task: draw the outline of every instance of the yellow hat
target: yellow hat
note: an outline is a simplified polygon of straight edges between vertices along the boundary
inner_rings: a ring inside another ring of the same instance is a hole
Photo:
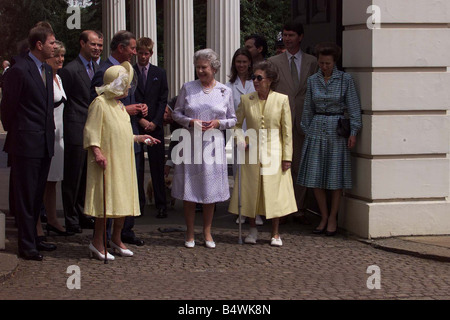
[[[105,71],[103,79],[104,85],[96,88],[98,95],[104,94],[107,99],[123,96],[130,87],[133,80],[134,72],[133,68],[129,62],[126,61],[119,65],[112,66]]]

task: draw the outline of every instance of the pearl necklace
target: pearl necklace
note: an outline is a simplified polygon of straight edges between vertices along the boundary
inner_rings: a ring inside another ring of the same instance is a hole
[[[203,87],[205,86],[201,85],[202,86],[202,90],[205,94],[209,94],[211,91],[212,93],[212,91],[216,85],[216,80],[214,80],[214,84],[210,87]]]

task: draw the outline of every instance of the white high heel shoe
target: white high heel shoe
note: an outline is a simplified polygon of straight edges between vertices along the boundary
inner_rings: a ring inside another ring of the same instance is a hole
[[[90,256],[91,258],[94,257],[100,260],[104,261],[105,259],[105,255],[98,251],[92,243],[90,243],[89,248],[90,252]],[[107,253],[107,257],[106,255],[107,260],[111,261],[115,260],[115,257],[108,252]]]
[[[115,242],[110,241],[110,245],[113,249],[115,253],[116,251],[120,256],[125,257],[131,257],[133,256],[133,252],[132,251],[128,249],[124,249],[114,243]]]
[[[216,248],[216,245],[214,241],[209,241],[205,240],[205,245],[207,248],[211,248],[212,249]]]

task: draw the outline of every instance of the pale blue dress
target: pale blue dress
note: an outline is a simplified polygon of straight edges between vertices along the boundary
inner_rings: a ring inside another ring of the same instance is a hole
[[[175,163],[172,188],[172,196],[177,199],[198,203],[208,204],[226,201],[230,198],[228,179],[228,172],[225,148],[225,136],[222,131],[234,127],[237,120],[235,113],[232,93],[230,88],[218,82],[212,91],[207,94],[203,92],[200,80],[187,82],[180,91],[172,116],[174,120],[184,127],[185,138],[190,140],[190,145],[181,141],[172,150],[172,161]],[[206,136],[212,134],[205,132],[199,138],[207,141],[200,141],[200,148],[194,148],[195,138],[194,129],[188,126],[191,119],[198,119],[203,121],[220,120],[220,129],[215,131],[214,138]]]
[[[326,84],[321,70],[309,77],[307,83],[307,89],[301,123],[301,127],[305,134],[305,140],[303,148],[297,183],[310,188],[318,188],[332,190],[352,188],[351,158],[350,151],[347,146],[348,140],[336,134],[338,119],[344,117],[344,112],[348,114],[350,120],[351,134],[356,136],[362,127],[360,103],[353,80],[350,74],[340,71],[335,67],[331,77]]]

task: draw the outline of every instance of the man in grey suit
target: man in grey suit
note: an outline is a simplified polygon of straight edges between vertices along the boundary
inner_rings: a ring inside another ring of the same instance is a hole
[[[78,57],[61,70],[60,74],[67,97],[67,101],[65,105],[63,118],[64,128],[64,179],[62,183],[62,194],[64,211],[67,231],[81,233],[83,228],[93,228],[93,220],[84,215],[84,206],[86,179],[86,160],[87,154],[83,147],[83,130],[87,117],[90,98],[91,79],[99,67],[95,62],[99,55],[101,43],[97,33],[91,30],[86,30],[81,33],[79,38],[80,50]]]
[[[269,59],[277,67],[280,80],[275,91],[288,95],[291,110],[293,125],[293,157],[291,171],[294,183],[294,188],[297,205],[299,211],[295,218],[304,223],[309,223],[303,214],[306,209],[305,200],[306,192],[306,188],[296,184],[304,139],[304,134],[301,129],[300,125],[307,85],[307,78],[317,71],[317,59],[313,56],[302,52],[300,45],[304,35],[303,25],[299,22],[295,20],[286,24],[283,28],[283,41],[286,47],[286,51]]]

